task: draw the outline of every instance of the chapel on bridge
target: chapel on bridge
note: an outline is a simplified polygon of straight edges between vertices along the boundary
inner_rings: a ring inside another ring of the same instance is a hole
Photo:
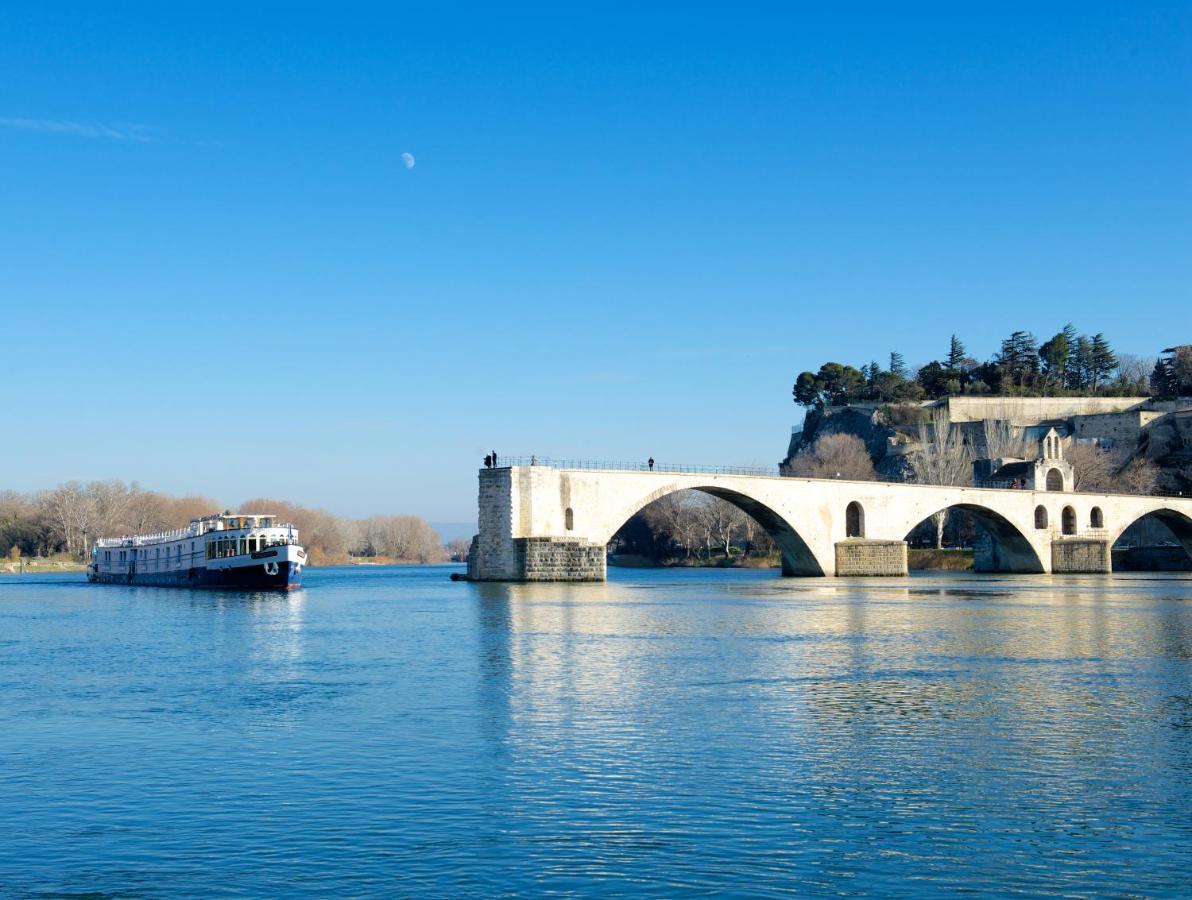
[[[979,487],[1004,488],[1016,488],[1041,491],[1070,492],[1074,490],[1074,469],[1063,457],[1063,439],[1054,427],[1048,430],[1039,441],[1039,458],[1029,460],[1009,457],[973,460],[974,484]]]

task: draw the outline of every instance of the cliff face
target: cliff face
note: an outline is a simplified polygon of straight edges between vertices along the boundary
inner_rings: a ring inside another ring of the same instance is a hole
[[[1102,438],[1137,451],[1160,466],[1162,490],[1192,492],[1192,410],[1186,402],[1164,403],[1149,403],[1157,417],[1138,419],[1126,430],[1113,414],[1097,413],[1064,420],[1050,420],[1079,439]],[[910,473],[905,454],[914,447],[919,436],[915,425],[891,425],[876,406],[850,406],[810,410],[806,415],[803,431],[792,436],[784,463],[825,435],[840,433],[851,434],[863,441],[881,480],[909,481]],[[979,454],[985,447],[984,422],[957,422],[970,447]],[[1014,410],[1012,400],[1001,398],[999,410],[1013,421],[1024,416],[1021,410]],[[1043,426],[1031,421],[1025,428],[1030,439],[1037,437],[1032,430]]]
[[[906,480],[908,468],[901,450],[908,444],[907,438],[885,422],[875,407],[830,407],[822,410],[812,409],[806,415],[803,431],[792,435],[784,465],[800,451],[811,446],[822,436],[839,433],[854,435],[864,442],[880,478],[884,480],[897,481]]]
[[[1165,477],[1165,489],[1185,492],[1192,491],[1192,410],[1186,409],[1158,418],[1144,430],[1140,442],[1140,450],[1163,469]]]

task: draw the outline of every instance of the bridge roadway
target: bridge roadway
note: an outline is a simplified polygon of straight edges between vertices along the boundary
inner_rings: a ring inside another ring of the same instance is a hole
[[[1022,573],[1079,573],[1112,571],[1110,548],[1124,530],[1143,517],[1152,514],[1171,529],[1188,553],[1192,556],[1192,502],[1191,498],[959,487],[744,474],[568,468],[539,464],[480,469],[479,477],[479,528],[469,561],[469,577],[479,581],[598,581],[606,579],[606,544],[629,518],[650,503],[678,490],[693,489],[727,500],[755,518],[781,549],[783,574],[804,576],[899,575],[907,572],[906,538],[914,527],[938,512],[956,508],[969,513],[988,535],[977,552],[977,570]]]

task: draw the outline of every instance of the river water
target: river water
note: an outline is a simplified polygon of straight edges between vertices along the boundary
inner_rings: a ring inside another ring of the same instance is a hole
[[[87,585],[71,575],[0,579],[0,894],[7,896],[355,896],[726,892],[927,896],[955,892],[1167,895],[1192,891],[1192,577],[1160,574],[1072,577],[923,574],[904,579],[799,580],[764,571],[613,570],[606,585],[477,585],[449,582],[447,567],[311,569],[306,588],[289,596]]]

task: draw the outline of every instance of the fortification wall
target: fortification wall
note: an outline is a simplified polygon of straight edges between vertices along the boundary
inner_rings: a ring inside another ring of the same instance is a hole
[[[1016,425],[1025,426],[1053,420],[1065,420],[1073,417],[1125,412],[1145,404],[1148,398],[1142,397],[1058,397],[1036,398],[1006,397],[949,397],[941,401],[952,423],[977,422],[987,419],[1006,420]]]

